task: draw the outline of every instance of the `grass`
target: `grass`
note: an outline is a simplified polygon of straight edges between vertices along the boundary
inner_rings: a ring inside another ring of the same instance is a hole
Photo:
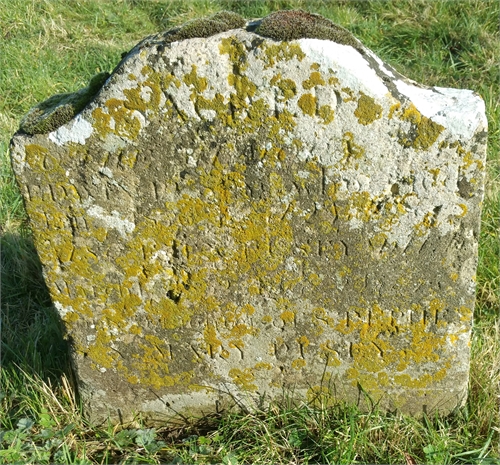
[[[500,93],[497,67],[500,60],[499,5],[495,0],[304,1],[296,0],[72,0],[0,0],[0,202],[1,290],[0,463],[268,463],[468,463],[487,464],[500,463],[499,439],[500,325],[499,230],[500,218]],[[9,163],[8,144],[22,117],[32,105],[58,92],[72,91],[85,86],[92,74],[113,69],[122,54],[146,35],[222,9],[230,9],[250,18],[261,17],[276,9],[301,8],[320,13],[348,28],[370,48],[408,77],[429,85],[475,89],[485,100],[489,122],[488,175],[480,241],[477,296],[473,336],[469,396],[466,406],[450,415],[419,419],[379,411],[375,406],[367,413],[347,405],[297,405],[286,401],[249,412],[231,411],[153,429],[139,419],[128,425],[88,425],[82,417],[69,367],[68,350],[44,283],[23,206]]]

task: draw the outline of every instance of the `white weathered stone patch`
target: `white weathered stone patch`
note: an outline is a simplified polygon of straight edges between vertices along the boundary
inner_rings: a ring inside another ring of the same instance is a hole
[[[111,214],[107,214],[103,208],[97,205],[93,205],[87,209],[87,213],[92,217],[96,218],[102,221],[109,228],[115,229],[124,237],[128,234],[132,233],[135,228],[135,224],[129,220],[121,218],[119,213],[115,210],[112,211]]]
[[[74,309],[71,307],[65,306],[60,303],[61,302],[55,301],[54,300],[54,305],[58,312],[61,317],[62,318],[63,318],[70,312],[74,312]]]
[[[388,93],[388,89],[370,65],[357,50],[352,47],[325,40],[311,39],[301,39],[297,41],[302,49],[309,59],[320,64],[323,70],[332,69],[341,82],[354,91],[362,91],[369,95],[379,98],[383,97]]]
[[[405,82],[401,80],[394,80],[395,84],[400,92],[408,97],[417,107],[423,115],[446,127],[453,137],[462,138],[466,140],[470,139],[476,132],[487,129],[487,122],[485,112],[485,104],[478,94],[471,90],[466,90],[435,87],[431,89],[418,87],[410,83]]]
[[[92,124],[87,121],[82,114],[78,114],[73,121],[59,128],[48,135],[48,138],[57,145],[62,146],[68,143],[75,143],[83,145],[92,134],[94,130]]]

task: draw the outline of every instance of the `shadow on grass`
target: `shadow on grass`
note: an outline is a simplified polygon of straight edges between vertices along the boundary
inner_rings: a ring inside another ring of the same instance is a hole
[[[40,378],[45,381],[57,382],[63,374],[70,375],[70,368],[67,344],[63,337],[63,332],[60,318],[52,304],[51,299],[43,278],[42,267],[30,234],[25,230],[20,234],[4,233],[0,238],[1,292],[0,296],[1,324],[1,367],[7,370],[17,367],[29,374]]]

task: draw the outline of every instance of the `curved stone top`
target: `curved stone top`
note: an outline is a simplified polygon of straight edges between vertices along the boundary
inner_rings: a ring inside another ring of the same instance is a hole
[[[457,137],[470,138],[478,129],[478,125],[486,128],[487,124],[484,108],[484,102],[471,90],[467,96],[463,90],[453,91],[452,89],[434,88],[431,94],[424,88],[405,78],[389,66],[385,64],[346,29],[319,15],[306,12],[301,9],[275,12],[260,20],[247,21],[235,12],[219,11],[211,16],[190,21],[179,27],[145,38],[128,53],[124,57],[153,44],[169,44],[180,41],[198,38],[205,38],[234,29],[242,28],[264,37],[278,41],[288,41],[304,39],[320,39],[355,48],[362,56],[353,53],[345,48],[334,47],[330,44],[301,41],[306,53],[319,58],[324,62],[330,56],[339,67],[346,70],[342,76],[351,87],[359,87],[361,83],[350,81],[350,76],[355,76],[355,80],[364,79],[370,84],[364,86],[365,91],[369,88],[379,96],[389,91],[396,95],[401,99],[409,99],[418,107],[422,115],[438,123],[446,121],[448,127],[454,130]],[[71,93],[56,95],[37,105],[26,115],[20,125],[20,129],[28,134],[49,133],[71,120],[93,99],[108,77],[110,73],[100,73],[92,78],[87,88]],[[373,74],[377,74],[384,81],[378,86]]]

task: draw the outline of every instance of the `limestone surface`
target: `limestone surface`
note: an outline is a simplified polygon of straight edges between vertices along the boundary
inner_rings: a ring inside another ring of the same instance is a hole
[[[91,421],[129,419],[139,412],[153,420],[212,411],[234,402],[247,405],[286,394],[308,400],[341,399],[363,404],[368,398],[386,408],[412,413],[452,410],[466,397],[487,127],[483,100],[473,91],[425,87],[400,75],[342,28],[306,12],[281,13],[262,21],[239,25],[237,17],[224,14],[145,39],[127,54],[86,107],[59,127],[16,133],[11,142],[12,164],[23,195],[48,288],[66,328],[80,394]],[[304,23],[302,35],[288,29]],[[280,27],[285,28],[282,41],[276,34]]]

